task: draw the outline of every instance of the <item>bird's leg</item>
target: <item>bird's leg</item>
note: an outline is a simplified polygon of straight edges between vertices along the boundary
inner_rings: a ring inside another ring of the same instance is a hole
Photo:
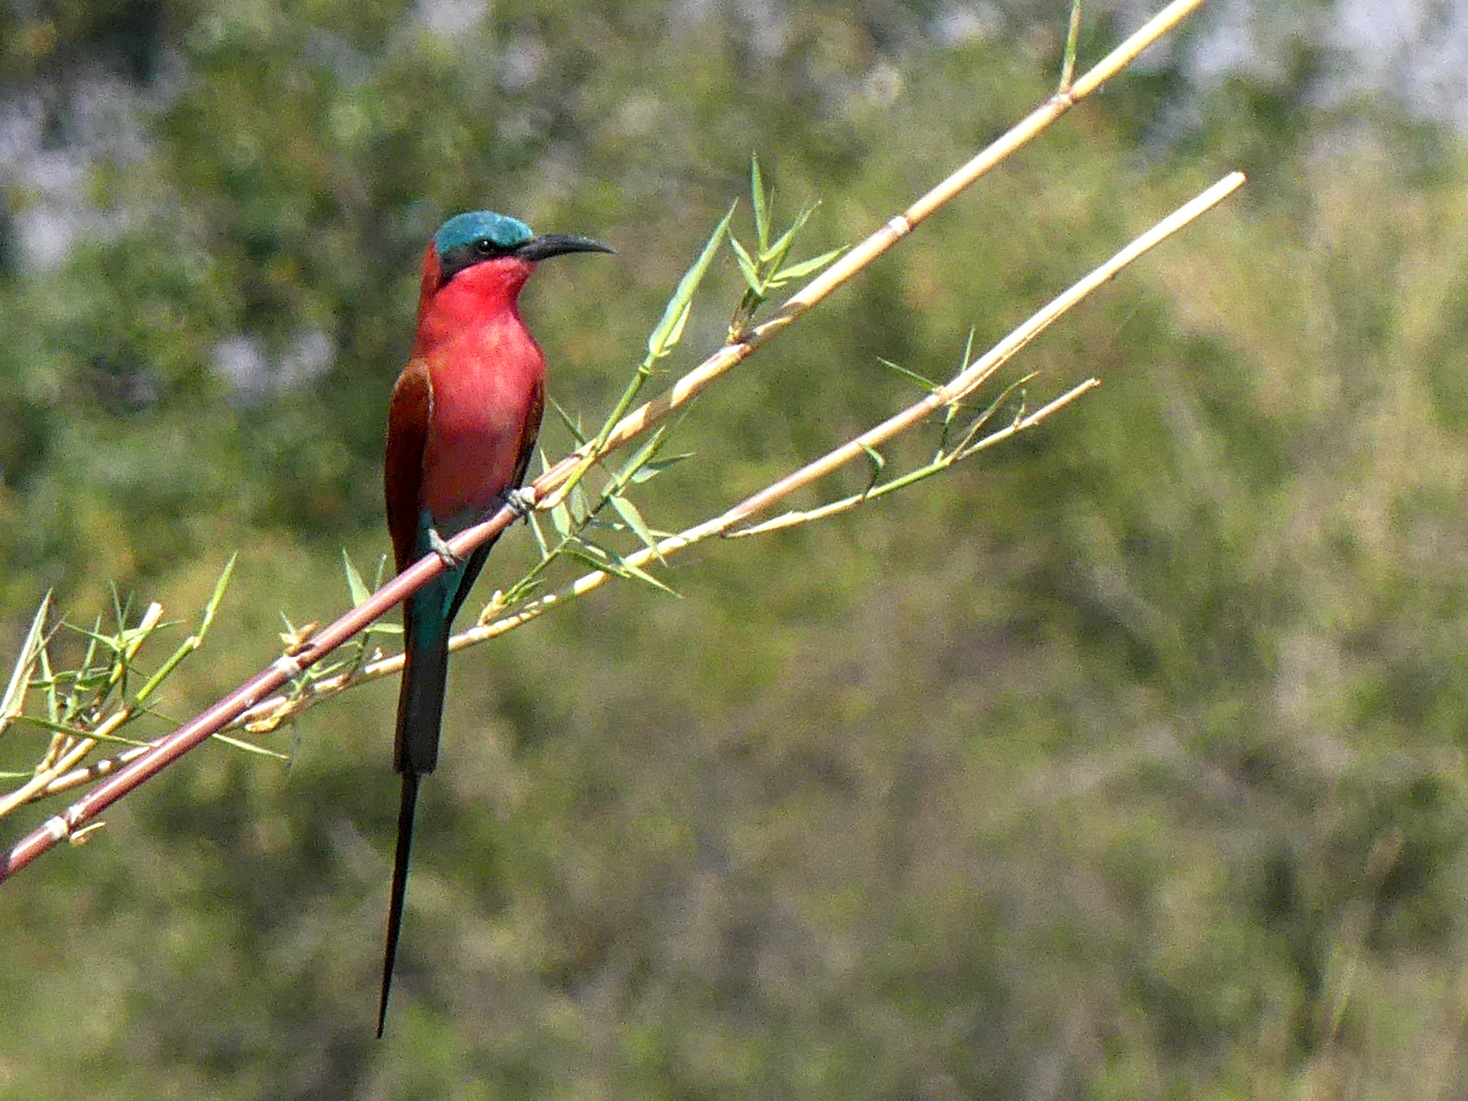
[[[453,569],[463,564],[464,559],[455,553],[441,536],[435,528],[430,527],[428,531],[428,541],[430,549],[439,557],[446,569]]]

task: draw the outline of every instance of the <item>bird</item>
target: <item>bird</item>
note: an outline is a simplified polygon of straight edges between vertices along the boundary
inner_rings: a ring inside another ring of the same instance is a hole
[[[446,568],[405,601],[403,615],[405,660],[397,713],[394,765],[401,778],[401,793],[377,1027],[378,1039],[383,1036],[405,901],[419,779],[437,766],[451,625],[489,554],[493,540],[460,559],[446,542],[507,503],[523,511],[518,491],[531,457],[543,412],[546,365],[541,350],[519,316],[518,295],[540,261],[565,254],[616,251],[578,234],[536,234],[522,220],[489,211],[473,211],[448,218],[430,240],[423,258],[416,332],[407,364],[394,385],[388,413],[384,467],[384,487],[388,526],[399,574],[429,553],[438,553]]]

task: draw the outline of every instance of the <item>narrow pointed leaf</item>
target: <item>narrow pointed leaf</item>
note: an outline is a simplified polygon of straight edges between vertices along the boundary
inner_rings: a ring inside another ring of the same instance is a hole
[[[535,511],[531,513],[526,517],[538,549],[539,554],[542,559],[546,558],[550,552]]]
[[[354,564],[351,560],[345,548],[341,551],[344,570],[349,589],[350,598],[354,607],[360,605],[370,596],[370,592]]]
[[[930,393],[938,389],[938,384],[922,375],[884,358],[878,357],[878,362],[895,373],[915,383]]]
[[[757,294],[761,293],[763,289],[763,282],[756,262],[738,240],[731,235],[729,240],[741,272],[750,290]]]
[[[775,278],[783,282],[802,278],[827,266],[846,251],[846,246],[842,246],[815,257],[782,269],[776,274]]]
[[[881,454],[871,447],[862,442],[861,446],[867,457],[871,466],[870,478],[867,486],[862,494],[863,497],[868,496],[876,485],[886,464],[886,460]]]
[[[572,529],[572,523],[570,511],[564,501],[551,508],[549,511],[552,524],[559,536],[564,539],[570,536]]]
[[[654,360],[664,357],[679,342],[691,308],[692,299],[724,237],[734,213],[732,206],[712,233],[699,257],[683,276],[666,308],[662,318],[648,339],[649,359]]]
[[[612,496],[610,500],[611,505],[638,537],[644,545],[650,548],[655,548],[657,540],[633,502],[623,496]]]
[[[290,761],[289,755],[252,743],[219,733],[213,734],[213,739],[245,751],[284,761]]]
[[[4,695],[0,700],[0,733],[6,727],[11,719],[22,712],[24,695],[41,651],[45,620],[51,607],[54,592],[48,591],[38,607],[22,645]]]
[[[768,197],[763,184],[762,174],[757,156],[751,155],[751,195],[759,249],[762,253],[768,245],[768,213],[767,209]]]
[[[631,484],[640,484],[650,480],[669,468],[693,456],[694,453],[684,453],[665,457],[642,464],[631,476],[630,480]]]
[[[623,465],[612,480],[613,492],[617,492],[632,480],[638,470],[650,462],[666,438],[666,426],[660,426],[646,443],[635,452]]]
[[[201,639],[206,635],[212,624],[231,578],[238,556],[237,552],[232,554],[223,569],[205,609],[198,633]]]
[[[578,485],[572,491],[568,499],[571,511],[571,515],[577,524],[583,524],[593,515],[593,510],[583,486]]]
[[[575,440],[578,446],[586,444],[586,437],[577,419],[572,417],[559,403],[552,398],[548,398],[551,406]],[[542,463],[544,469],[549,469],[549,464],[542,449]]]
[[[761,259],[774,259],[778,257],[782,260],[791,247],[796,236],[816,210],[816,205],[809,205],[800,211],[790,225],[778,239],[767,247],[762,249]]]
[[[669,595],[681,598],[681,594],[639,567],[617,556],[617,562],[623,575],[642,582]]]
[[[17,722],[35,726],[74,738],[116,743],[135,747],[151,745],[148,741],[127,738],[116,734],[83,730],[61,722],[46,719],[33,715],[17,716]]]

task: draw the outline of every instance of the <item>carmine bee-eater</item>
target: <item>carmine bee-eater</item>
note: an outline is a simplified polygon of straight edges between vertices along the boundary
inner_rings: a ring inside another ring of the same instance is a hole
[[[377,1030],[382,1037],[403,911],[419,777],[433,770],[437,760],[451,626],[491,548],[486,543],[461,561],[449,551],[446,541],[503,505],[525,476],[542,416],[545,372],[544,355],[518,315],[518,295],[540,260],[568,253],[615,251],[586,237],[560,234],[535,235],[524,222],[488,211],[459,214],[443,224],[425,250],[417,329],[408,364],[394,386],[388,417],[384,478],[387,518],[399,573],[430,552],[439,554],[447,568],[404,603],[405,660],[396,727],[395,767],[403,779]]]

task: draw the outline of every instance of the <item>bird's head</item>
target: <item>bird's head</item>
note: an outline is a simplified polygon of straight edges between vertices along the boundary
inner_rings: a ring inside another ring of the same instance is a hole
[[[586,237],[572,234],[535,234],[528,225],[517,219],[490,211],[476,211],[457,215],[447,220],[434,235],[425,255],[422,289],[424,300],[457,278],[465,278],[483,285],[483,290],[498,289],[500,293],[512,296],[521,288],[538,261],[560,255],[578,252],[615,252],[612,248]]]

